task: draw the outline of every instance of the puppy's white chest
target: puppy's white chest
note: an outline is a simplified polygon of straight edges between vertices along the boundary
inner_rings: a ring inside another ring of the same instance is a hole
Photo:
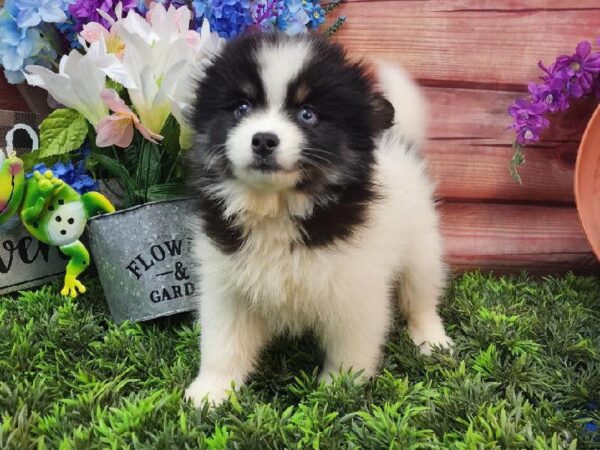
[[[307,249],[301,246],[293,246],[279,228],[283,224],[270,224],[271,226],[256,229],[249,235],[243,248],[235,254],[229,257],[231,268],[231,281],[243,299],[262,312],[268,320],[274,321],[275,326],[289,329],[314,323],[324,307],[324,302],[330,301],[332,285],[334,278],[332,260],[319,250]]]

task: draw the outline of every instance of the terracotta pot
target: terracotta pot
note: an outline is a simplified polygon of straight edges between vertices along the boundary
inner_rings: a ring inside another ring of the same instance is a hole
[[[575,169],[575,195],[579,217],[588,240],[596,255],[600,260],[600,105],[588,123],[579,148]]]

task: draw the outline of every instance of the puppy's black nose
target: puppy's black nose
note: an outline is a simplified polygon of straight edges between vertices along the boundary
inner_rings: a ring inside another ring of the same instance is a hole
[[[272,133],[264,132],[262,133],[257,133],[253,136],[252,141],[252,149],[254,153],[259,156],[268,156],[272,154],[279,144],[279,140],[278,136]]]

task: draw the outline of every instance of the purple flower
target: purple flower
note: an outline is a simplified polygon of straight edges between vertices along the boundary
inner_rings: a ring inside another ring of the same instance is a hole
[[[116,18],[114,10],[119,1],[120,0],[76,0],[75,2],[69,5],[68,9],[75,22],[75,27],[77,31],[81,30],[84,24],[91,22],[98,22],[108,29],[110,29],[110,23],[100,16],[97,11],[99,9],[109,14],[111,17]],[[137,8],[137,0],[121,0],[124,14],[131,9]]]
[[[519,129],[523,125],[528,124],[535,127],[538,127],[542,125],[544,121],[543,115],[546,110],[546,105],[540,102],[536,103],[533,103],[527,100],[521,99],[517,99],[513,105],[508,109],[509,113],[514,119],[514,125],[515,129]]]
[[[514,118],[513,127],[517,132],[517,141],[520,145],[538,141],[541,133],[549,124],[548,120],[543,115],[547,109],[547,104],[543,102],[532,102],[522,99],[518,99],[509,109],[509,114]]]
[[[529,144],[530,143],[539,141],[540,137],[541,130],[528,126],[524,126],[518,130],[516,138],[516,142],[521,145]]]
[[[584,41],[578,44],[574,55],[569,57],[565,55],[561,56],[557,59],[556,65],[570,77],[572,81],[577,81],[584,93],[589,92],[595,75],[600,72],[600,54],[592,52],[590,42]]]
[[[253,3],[251,8],[253,21],[257,26],[266,31],[270,31],[274,30],[276,20],[283,10],[283,0],[260,0]]]
[[[563,55],[558,57],[555,62],[548,67],[543,66],[541,60],[538,65],[546,74],[542,77],[543,83],[529,83],[528,88],[532,100],[519,99],[508,110],[513,119],[513,128],[517,131],[516,142],[521,145],[538,141],[543,130],[548,126],[549,122],[543,115],[547,112],[552,113],[568,109],[570,99],[584,96],[593,92],[600,98],[600,53],[593,53],[590,44],[585,41],[577,45],[576,53],[571,56]]]
[[[548,111],[552,113],[559,111],[565,111],[568,107],[568,100],[567,96],[563,94],[564,85],[563,81],[553,78],[544,83],[541,84],[529,83],[528,88],[534,102],[537,102],[545,104]]]

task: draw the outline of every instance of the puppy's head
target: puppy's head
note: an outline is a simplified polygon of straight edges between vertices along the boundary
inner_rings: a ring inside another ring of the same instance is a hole
[[[382,130],[392,125],[394,112],[391,104],[380,95],[374,92],[367,72],[361,64],[349,62],[341,48],[319,37],[254,34],[232,41],[206,70],[198,85],[190,120],[197,132],[196,146],[190,155],[191,163],[202,167],[203,173],[210,173],[213,179],[236,179],[251,188],[277,191],[295,189],[317,193],[327,186],[338,185],[362,179],[362,174],[368,172],[373,160],[373,138]]]

